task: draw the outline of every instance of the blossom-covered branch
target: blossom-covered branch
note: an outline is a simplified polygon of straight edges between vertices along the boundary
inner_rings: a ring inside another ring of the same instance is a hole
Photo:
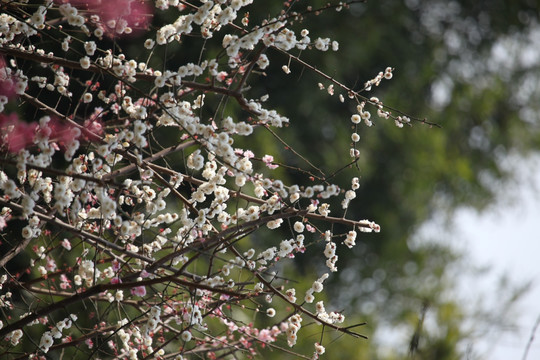
[[[47,0],[40,2],[2,2],[0,8],[0,228],[7,250],[0,260],[1,357],[39,358],[45,354],[108,358],[182,358],[201,353],[211,359],[241,352],[254,356],[270,348],[292,353],[302,334],[302,319],[310,319],[325,328],[360,339],[366,337],[350,329],[363,324],[346,325],[345,312],[329,311],[321,295],[324,281],[338,270],[337,248],[351,249],[365,232],[380,232],[380,226],[371,220],[348,219],[347,211],[361,183],[357,175],[343,184],[330,183],[337,172],[344,172],[358,161],[359,126],[373,124],[372,111],[383,121],[391,118],[399,128],[413,119],[366,95],[372,86],[392,77],[393,68],[388,67],[358,91],[350,88],[299,56],[307,51],[339,51],[339,42],[303,29],[303,21],[330,11],[341,11],[357,1],[332,3],[317,9],[291,1],[278,13],[255,17],[253,0],[126,0],[114,1]],[[350,117],[352,145],[342,151],[348,158],[329,177],[305,155],[283,140],[281,134],[296,122],[267,104],[272,93],[262,95],[253,88],[263,78],[290,75],[289,64],[282,64],[283,54],[331,84],[312,84],[332,94],[339,89],[341,102],[351,101],[356,110]],[[326,267],[305,292],[293,287],[285,288],[292,270],[292,259],[308,254]],[[289,157],[259,147],[260,138],[283,147],[309,169],[288,163]],[[316,359],[325,352],[323,331],[311,354],[298,356]],[[295,180],[282,173],[282,167],[304,175]]]

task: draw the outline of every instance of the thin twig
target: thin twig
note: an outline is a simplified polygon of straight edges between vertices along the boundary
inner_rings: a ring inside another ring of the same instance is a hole
[[[522,360],[526,360],[531,346],[534,340],[536,331],[538,327],[540,324],[540,315],[539,315],[532,329],[531,334],[528,341],[523,355]]]

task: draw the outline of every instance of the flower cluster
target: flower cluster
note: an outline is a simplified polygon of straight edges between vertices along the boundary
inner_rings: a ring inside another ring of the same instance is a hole
[[[286,330],[287,340],[289,346],[292,347],[296,344],[297,340],[297,334],[301,327],[302,317],[298,314],[297,314],[290,316],[287,322],[287,326]]]
[[[315,299],[313,294],[322,292],[324,287],[323,288],[323,283],[329,276],[329,274],[325,273],[325,274],[318,279],[318,280],[314,281],[311,287],[311,288],[306,291],[306,294],[304,299],[306,303],[313,303],[314,299]]]
[[[20,252],[27,263],[17,272],[1,275],[0,304],[8,315],[0,321],[0,352],[11,346],[27,356],[60,356],[66,347],[75,347],[93,357],[93,346],[105,338],[112,357],[135,359],[173,357],[180,359],[191,353],[211,358],[225,355],[226,351],[245,351],[252,355],[281,340],[293,348],[299,339],[302,320],[308,318],[338,332],[347,333],[342,313],[326,312],[323,301],[314,302],[330,275],[326,273],[314,281],[303,297],[294,285],[285,287],[291,257],[308,255],[325,262],[331,273],[338,271],[337,247],[352,248],[362,232],[381,231],[374,221],[347,219],[347,211],[354,203],[360,183],[355,176],[349,186],[312,176],[310,171],[288,164],[289,157],[254,146],[262,140],[284,142],[279,136],[296,122],[269,105],[273,96],[252,91],[252,85],[286,55],[290,61],[281,68],[288,74],[297,64],[331,82],[321,86],[330,96],[339,93],[340,102],[354,101],[351,156],[358,161],[359,123],[372,126],[370,107],[381,119],[393,118],[398,126],[411,122],[409,116],[394,116],[377,97],[365,98],[359,93],[393,76],[390,67],[355,92],[293,54],[310,51],[339,51],[339,42],[305,28],[303,17],[346,8],[348,3],[335,2],[320,9],[290,9],[254,25],[250,13],[254,0],[151,1],[47,0],[2,7],[0,19],[0,231],[15,246],[2,260],[2,267]],[[294,184],[284,174],[290,168],[308,175]],[[184,61],[183,52],[196,48],[200,55]],[[326,352],[320,342],[314,344],[316,358]],[[122,39],[129,35],[136,39],[123,49]],[[81,309],[65,318],[65,309]],[[22,303],[27,296],[37,299],[31,303]],[[39,341],[29,341],[39,332]],[[17,312],[26,305],[28,312]]]
[[[50,331],[44,332],[40,339],[39,348],[43,353],[47,353],[52,345],[54,344],[54,339],[58,339],[62,338],[62,334],[63,330],[67,330],[71,328],[73,321],[75,321],[79,318],[75,314],[71,314],[70,317],[60,321],[55,324]]]

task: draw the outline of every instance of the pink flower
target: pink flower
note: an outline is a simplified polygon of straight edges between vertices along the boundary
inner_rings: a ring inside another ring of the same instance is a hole
[[[47,256],[46,269],[50,272],[54,272],[56,270],[57,266],[55,260],[48,257]]]
[[[266,165],[267,167],[271,169],[275,169],[276,168],[280,166],[276,164],[273,164],[274,159],[273,156],[269,155],[265,155],[262,159],[262,160]]]
[[[102,3],[99,5],[99,11],[102,18],[106,21],[124,19],[128,22],[129,26],[141,28],[147,26],[152,15],[152,10],[148,2],[144,1],[123,0],[109,1],[103,1],[95,0],[95,3]]]
[[[59,287],[65,290],[69,288],[71,288],[71,282],[67,277],[65,274],[61,274],[60,277],[61,282]]]
[[[112,267],[114,271],[116,271],[120,270],[120,266],[121,266],[120,262],[117,260],[113,260],[112,263]]]
[[[79,9],[86,10],[91,13],[99,16],[108,35],[112,37],[118,34],[129,34],[130,32],[124,30],[129,27],[133,30],[139,30],[146,29],[151,21],[153,15],[152,8],[147,1],[141,0],[71,0],[70,3]],[[56,0],[60,3],[64,1]]]
[[[7,146],[7,150],[13,153],[17,152],[33,143],[35,132],[37,125],[36,123],[27,123],[22,121],[18,118],[17,114],[13,113],[8,115],[0,114],[0,134],[2,134],[0,140],[0,146]]]
[[[77,128],[68,124],[65,124],[56,118],[52,117],[45,127],[39,129],[38,133],[39,137],[46,138],[52,137],[54,140],[58,141],[60,145],[66,148],[76,140],[80,137],[80,130]]]
[[[271,330],[267,329],[264,329],[259,332],[258,339],[264,342],[274,342],[275,340],[275,339]]]
[[[71,250],[71,245],[70,241],[66,238],[61,242],[62,247],[63,247],[67,250]]]
[[[89,133],[84,134],[91,138],[90,140],[98,140],[97,136],[95,136],[92,134],[101,135],[103,132],[103,125],[101,119],[95,119],[84,123],[85,128]]]
[[[130,293],[135,296],[139,296],[142,297],[146,295],[146,290],[145,286],[140,286],[132,288],[131,287]]]
[[[227,78],[228,74],[227,72],[223,71],[222,71],[218,73],[216,79],[217,77],[217,80],[221,82]]]

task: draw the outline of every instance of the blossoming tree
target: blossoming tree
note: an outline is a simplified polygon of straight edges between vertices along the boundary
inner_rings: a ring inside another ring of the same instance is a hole
[[[217,358],[240,352],[252,357],[270,349],[292,353],[305,322],[320,324],[312,352],[300,356],[318,358],[323,352],[327,330],[362,339],[356,324],[348,324],[343,313],[326,308],[319,296],[325,280],[339,269],[337,247],[352,248],[363,232],[379,232],[379,225],[369,220],[350,219],[345,216],[361,182],[355,176],[346,184],[335,184],[279,136],[286,126],[294,126],[294,115],[282,114],[264,104],[273,94],[256,94],[250,86],[265,77],[290,75],[292,62],[320,76],[320,83],[314,85],[342,103],[352,103],[356,111],[342,121],[352,122],[351,147],[343,149],[343,172],[359,160],[358,127],[389,120],[401,127],[417,120],[385,106],[379,99],[367,95],[371,88],[392,77],[393,68],[387,68],[358,88],[350,88],[301,58],[302,51],[339,51],[338,42],[310,33],[302,21],[332,11],[344,11],[356,1],[330,3],[318,8],[287,0],[281,12],[255,21],[249,12],[252,0],[215,0],[193,1],[167,0],[73,0],[32,2],[3,0],[0,5],[0,167],[0,228],[2,232],[1,289],[0,356],[8,358],[58,356],[141,358]],[[308,291],[297,290],[285,277],[292,258],[306,254],[325,263],[327,271],[314,275]],[[305,168],[290,166],[275,154],[257,153],[249,147],[255,135],[269,137],[306,164]],[[292,184],[281,178],[284,167],[305,175],[305,183]],[[262,244],[254,240],[266,233],[276,233]],[[342,207],[330,208],[330,198],[338,198]]]

